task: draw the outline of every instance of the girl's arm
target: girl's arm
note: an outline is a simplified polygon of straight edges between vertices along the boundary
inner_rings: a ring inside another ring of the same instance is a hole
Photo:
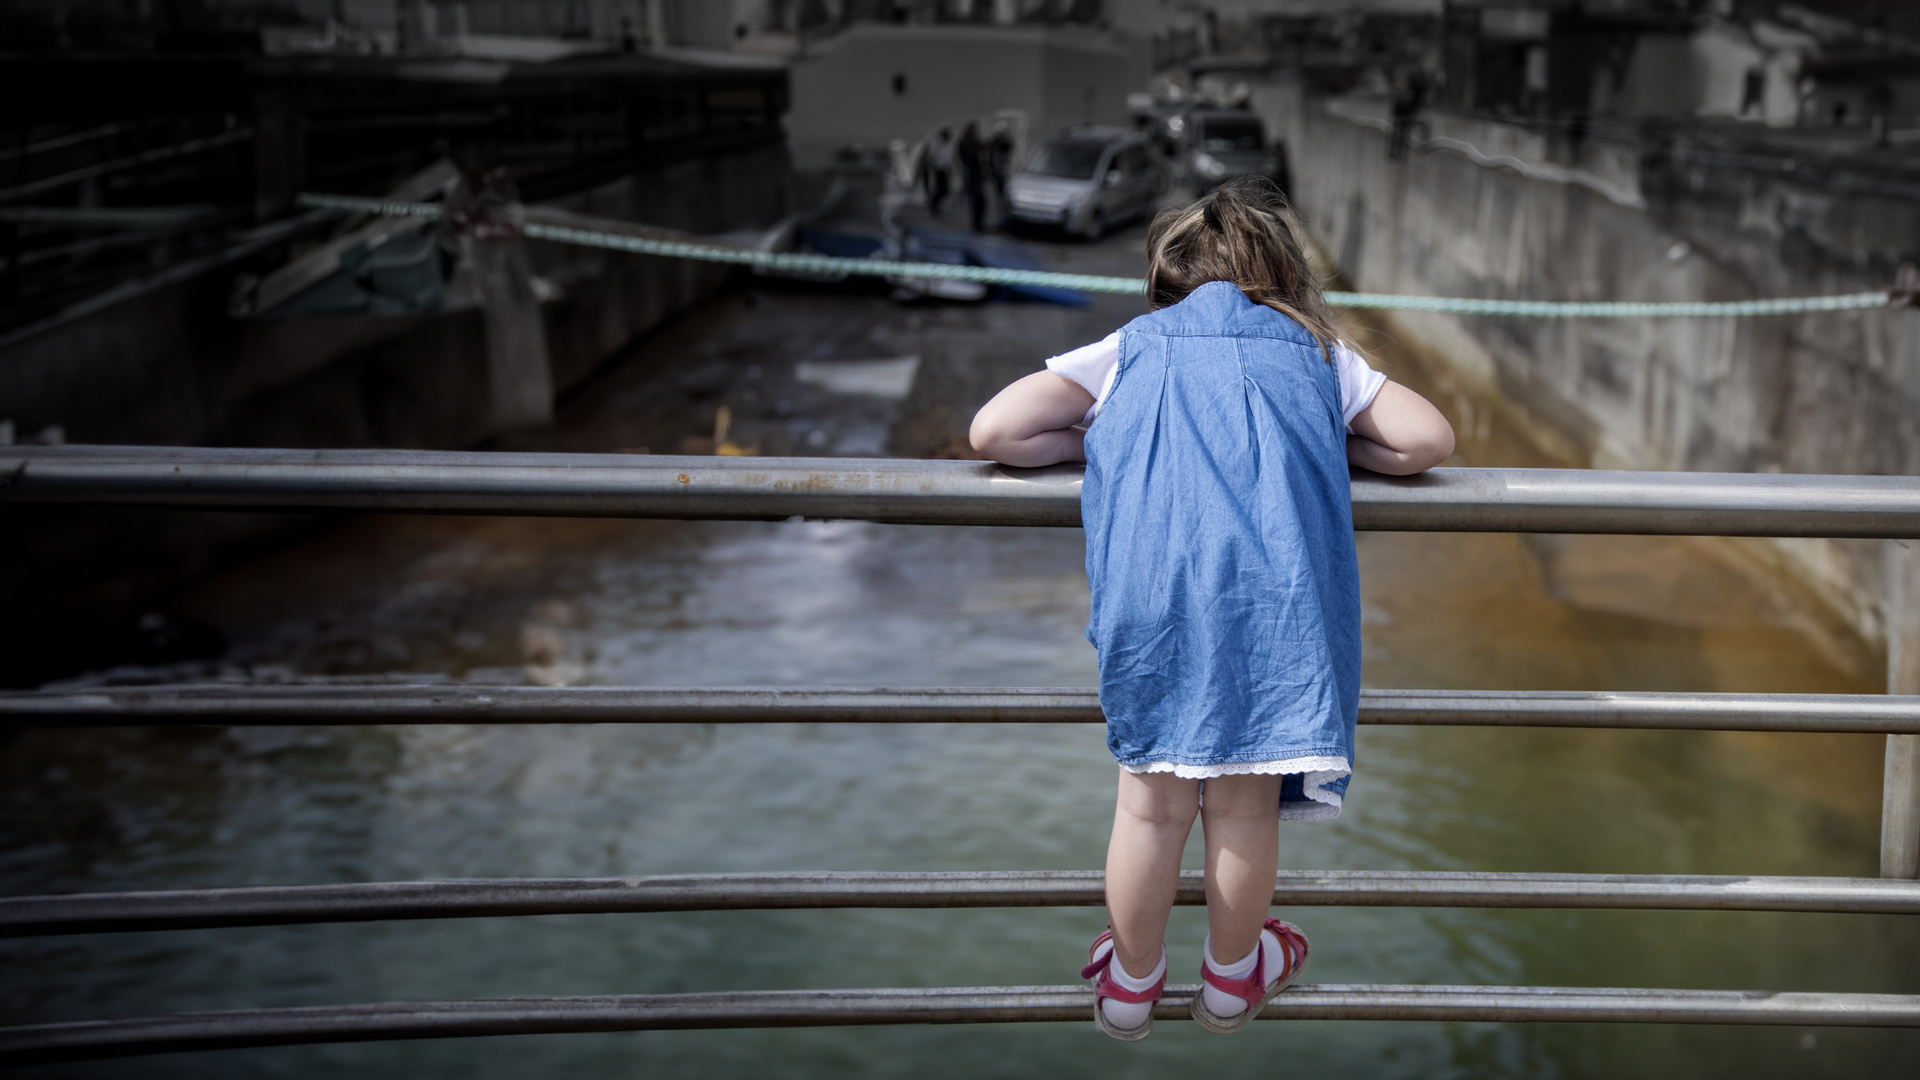
[[[1095,400],[1085,388],[1050,371],[1041,371],[1018,380],[1001,391],[976,414],[970,429],[970,444],[980,454],[1007,465],[1033,467],[1084,459],[1084,428],[1077,427]]]
[[[1390,475],[1408,475],[1424,471],[1450,458],[1456,442],[1450,424],[1436,408],[1418,394],[1390,380],[1383,385],[1370,406],[1357,414],[1350,424],[1352,433],[1347,436],[1347,456],[1350,463],[1372,471]]]

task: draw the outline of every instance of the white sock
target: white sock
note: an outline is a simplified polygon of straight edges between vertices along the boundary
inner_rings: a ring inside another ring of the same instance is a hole
[[[1146,1022],[1153,1007],[1151,1002],[1133,1003],[1125,1002],[1109,997],[1101,1000],[1101,1010],[1110,1024],[1122,1029],[1133,1029]],[[1146,977],[1136,978],[1127,973],[1116,956],[1110,963],[1108,970],[1113,982],[1120,987],[1130,991],[1143,992],[1152,988],[1165,974],[1167,963],[1164,945],[1158,964]]]
[[[1265,965],[1263,973],[1269,984],[1285,969],[1287,958],[1285,947],[1272,932],[1262,929],[1258,946],[1244,957],[1231,964],[1221,964],[1211,951],[1210,934],[1206,946],[1206,962],[1216,974],[1229,979],[1243,978],[1252,973],[1257,957],[1265,950]],[[1213,1015],[1225,1018],[1239,1015],[1248,1007],[1247,1002],[1238,996],[1218,989],[1209,983],[1203,985],[1203,995],[1206,1007]]]

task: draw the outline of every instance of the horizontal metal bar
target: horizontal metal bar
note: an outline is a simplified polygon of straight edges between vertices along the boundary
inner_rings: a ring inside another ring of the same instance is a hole
[[[118,122],[76,132],[68,133],[25,145],[0,149],[0,161],[10,161],[134,130],[138,125],[131,122]]]
[[[1905,733],[1920,730],[1920,696],[1720,693],[1361,690],[1360,724],[1415,726],[1470,726],[1669,730],[1719,730],[1842,733]]]
[[[195,685],[0,692],[0,725],[103,726],[197,723],[279,725],[320,725],[479,723],[708,723],[825,722],[862,723],[1103,723],[1096,690],[1082,689],[986,689],[786,688],[742,689],[482,686],[460,685]]]
[[[74,185],[87,180],[141,166],[218,148],[253,139],[252,128],[240,127],[220,133],[77,168],[66,172],[25,182],[0,190],[0,200],[10,200]]]
[[[987,462],[875,459],[694,457],[483,452],[299,450],[67,446],[0,448],[0,505],[65,502],[262,510],[335,509],[359,511],[725,519],[837,518],[909,523],[1078,526],[1080,468],[1014,469]],[[1491,531],[1920,538],[1920,477],[1451,468],[1404,478],[1354,472],[1352,495],[1356,529],[1409,531]]]
[[[62,226],[121,228],[145,228],[175,225],[217,212],[218,208],[215,204],[197,203],[180,205],[127,207],[0,206],[0,222]]]
[[[853,908],[1078,907],[1104,904],[1102,871],[1027,872],[785,872],[608,878],[471,880],[260,887],[0,898],[0,937],[412,919],[698,911]],[[1829,913],[1920,914],[1920,882],[1874,878],[1549,874],[1397,871],[1288,871],[1277,874],[1273,904],[1281,906],[1338,906],[1790,911]],[[1176,904],[1205,905],[1203,877],[1196,871],[1182,873]]]
[[[769,991],[394,1003],[256,1010],[0,1027],[0,1067],[192,1050],[429,1038],[679,1029],[1028,1022],[1087,1022],[1094,998],[1087,986]],[[1283,991],[1259,1014],[1262,1020],[1379,1020],[1648,1023],[1892,1027],[1920,1026],[1920,996],[1749,991],[1485,986],[1304,984]],[[1153,1012],[1157,1021],[1185,1021],[1197,985],[1169,986]]]
[[[516,723],[1103,723],[1097,690],[1076,688],[768,688],[760,689],[308,684],[277,685],[185,684],[176,685],[0,692],[0,726],[82,727],[196,724],[317,725]],[[1785,695],[1721,693],[1361,690],[1359,723],[1372,725],[1495,726],[1920,734],[1920,697],[1884,695]]]

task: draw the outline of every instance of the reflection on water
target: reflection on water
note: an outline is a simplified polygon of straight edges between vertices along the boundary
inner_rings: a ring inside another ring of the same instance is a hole
[[[10,893],[267,883],[791,869],[1044,869],[1101,865],[1114,770],[1097,727],[777,725],[748,727],[500,727],[11,733],[0,756],[0,887]],[[235,678],[420,676],[485,681],[646,685],[1092,685],[1080,534],[1067,530],[895,527],[848,523],[677,523],[397,518],[362,521],[199,585],[180,609],[227,632]],[[20,1020],[356,1001],[834,986],[1068,983],[1101,916],[1092,910],[755,912],[461,921],[90,936],[5,943],[0,1002]],[[1879,1076],[1920,1058],[1913,1032],[1577,1025],[1303,1023],[1261,1025],[1232,1040],[1169,1023],[1143,1045],[1119,1046],[1082,1025],[649,1033],[254,1050],[141,1059],[21,1075],[106,1076],[733,1076],[1150,1076],[1215,1067],[1366,1077]],[[1879,741],[1871,738],[1693,733],[1363,728],[1347,815],[1283,832],[1284,867],[1872,875],[1875,871]],[[1870,691],[1853,655],[1797,595],[1705,540],[1363,535],[1366,677],[1371,686]],[[1757,913],[1325,909],[1289,912],[1315,939],[1313,981],[1705,987],[1920,993],[1920,931],[1911,919]],[[1173,926],[1174,977],[1191,982],[1203,923],[1183,910]]]

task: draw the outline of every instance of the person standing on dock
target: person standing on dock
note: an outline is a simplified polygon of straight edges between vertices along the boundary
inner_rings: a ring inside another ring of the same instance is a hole
[[[1165,928],[1176,893],[1182,851],[1196,817],[1203,823],[1209,933],[1191,1014],[1209,1032],[1237,1032],[1300,974],[1308,958],[1308,941],[1296,928],[1268,916],[1278,861],[1278,823],[1337,817],[1351,776],[1361,657],[1359,597],[1348,466],[1401,475],[1424,471],[1453,454],[1453,430],[1430,402],[1374,372],[1337,331],[1291,224],[1284,198],[1269,180],[1232,180],[1190,206],[1162,211],[1148,230],[1150,312],[1098,343],[1062,355],[998,393],[975,417],[970,437],[976,450],[1002,463],[1024,467],[1085,460],[1082,507],[1092,601],[1088,637],[1098,650],[1101,701],[1120,774],[1106,876],[1109,928],[1095,939],[1082,977],[1095,978],[1095,1023],[1114,1039],[1144,1039],[1166,980]]]
[[[1013,143],[1008,131],[1008,122],[1003,119],[995,122],[992,134],[987,143],[985,157],[993,193],[996,217],[1004,223],[1007,212],[1006,185],[1011,174],[1013,150]]]
[[[969,208],[971,229],[975,232],[982,232],[985,228],[986,194],[986,178],[985,144],[980,138],[976,123],[970,120],[965,126],[955,148],[955,154],[965,197]]]
[[[925,185],[927,205],[930,215],[937,218],[941,215],[952,186],[955,150],[953,133],[951,127],[942,127],[928,143],[921,160],[922,180]]]

